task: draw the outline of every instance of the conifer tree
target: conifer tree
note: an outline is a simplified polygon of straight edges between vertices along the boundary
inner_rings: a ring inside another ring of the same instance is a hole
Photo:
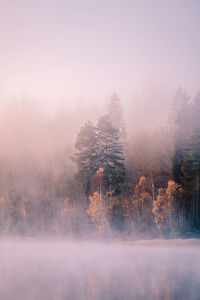
[[[77,177],[79,184],[81,184],[87,196],[89,192],[90,183],[92,176],[96,171],[98,169],[97,148],[96,130],[95,129],[91,122],[87,122],[80,130],[80,131],[77,136],[77,138],[75,144],[76,152],[74,158],[75,161],[77,165],[78,169]]]
[[[191,106],[191,123],[190,121],[192,128],[193,132],[196,129],[200,128],[200,117],[199,119],[200,113],[200,90],[196,95],[193,102]]]
[[[185,217],[190,220],[193,225],[199,228],[200,227],[199,220],[199,216],[200,208],[199,210],[200,202],[200,146],[200,129],[196,129],[190,140],[190,143],[184,148],[183,153],[183,159],[180,161],[181,165],[181,173],[182,171],[181,181],[184,191],[184,205]]]
[[[113,93],[108,106],[108,113],[111,123],[114,128],[118,130],[121,141],[124,142],[126,137],[125,123],[123,117],[123,110],[121,102],[117,94],[115,93]]]
[[[96,129],[97,134],[96,139],[97,137],[97,143],[98,147],[97,154],[97,158],[98,166],[104,169],[104,183],[105,181],[104,188],[108,191],[114,189],[116,193],[120,193],[120,185],[124,180],[125,172],[123,152],[123,147],[120,141],[119,135],[119,131],[113,127],[109,117],[109,115],[103,115],[98,121]]]
[[[180,179],[181,169],[180,161],[183,157],[183,148],[186,144],[191,133],[190,120],[190,112],[189,97],[186,92],[180,88],[176,91],[172,107],[171,112],[168,120],[171,133],[173,137],[174,144],[173,167],[173,173],[174,179],[175,181],[180,183]]]

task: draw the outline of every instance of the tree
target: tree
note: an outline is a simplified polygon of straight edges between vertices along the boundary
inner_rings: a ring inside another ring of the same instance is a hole
[[[171,110],[168,118],[168,122],[169,128],[174,138],[176,147],[177,146],[182,146],[187,139],[191,132],[190,119],[191,121],[191,109],[190,105],[189,100],[190,99],[186,91],[180,88],[178,88],[175,93],[174,100],[173,99]]]
[[[156,199],[153,203],[153,207],[152,211],[155,216],[155,222],[160,233],[161,233],[168,236],[174,229],[178,227],[179,223],[179,220],[177,214],[181,213],[180,212],[179,208],[180,210],[179,204],[180,194],[182,191],[181,186],[173,181],[174,180],[169,180],[167,188],[161,188],[158,190],[158,194]]]
[[[62,220],[63,232],[66,234],[70,234],[75,233],[75,229],[77,220],[77,214],[76,210],[73,206],[69,197],[66,197],[63,202],[63,204],[61,214]]]
[[[103,196],[102,187],[102,177],[104,172],[103,168],[99,168],[97,172],[96,173],[96,179],[95,177],[97,191],[93,192],[93,194],[89,196],[89,199],[90,203],[87,212],[91,217],[97,229],[101,232],[103,229],[108,223],[108,214],[110,207],[111,209],[111,204],[109,203],[109,199],[104,194]]]
[[[189,101],[189,96],[186,94],[188,93],[180,88],[176,91],[175,95],[174,100],[172,104],[171,112],[168,121],[169,125],[169,129],[173,138],[174,149],[173,162],[173,176],[175,181],[179,183],[180,183],[180,179],[181,169],[180,160],[182,159],[183,155],[183,148],[186,144],[188,140],[188,138],[191,134],[192,127],[191,124],[191,111]]]
[[[194,130],[199,128],[200,130],[200,117],[199,119],[200,111],[200,90],[196,95],[193,102],[191,106],[191,122],[190,122],[193,130],[194,132]]]
[[[117,94],[115,93],[113,93],[113,94],[108,105],[108,113],[111,123],[114,128],[118,130],[120,139],[124,142],[126,137],[125,123],[123,119],[123,110],[121,102]]]
[[[174,180],[169,180],[168,183],[168,185],[166,189],[166,193],[168,205],[168,215],[170,231],[179,230],[183,223],[182,205],[183,195],[183,189],[181,185],[176,183]]]
[[[98,147],[97,152],[97,161],[99,167],[103,168],[104,172],[104,187],[106,191],[114,190],[116,194],[121,192],[120,185],[124,180],[125,174],[124,160],[123,153],[123,147],[119,139],[119,131],[112,126],[110,119],[108,115],[103,115],[98,121],[96,129],[97,135],[96,140],[97,138],[97,143]]]
[[[21,194],[14,189],[10,191],[9,196],[9,214],[10,228],[11,232],[15,234],[21,232],[19,233],[23,234],[25,233],[27,228],[26,219],[26,204],[28,201],[26,198],[21,195],[19,195]]]
[[[200,227],[199,221],[200,207],[199,209],[200,203],[200,188],[199,190],[200,182],[200,129],[196,129],[193,135],[191,136],[190,141],[187,145],[183,150],[183,157],[180,162],[181,166],[181,181],[184,191],[184,200],[185,198],[184,205],[185,217],[190,220],[192,224],[198,228]]]
[[[123,147],[120,141],[119,132],[116,128],[113,127],[109,115],[105,115],[99,118],[96,128],[90,122],[86,123],[84,127],[81,128],[76,140],[75,147],[77,151],[74,159],[78,167],[78,171],[77,175],[78,183],[82,185],[85,196],[85,207],[87,207],[89,198],[89,204],[88,213],[93,214],[93,219],[99,214],[98,203],[106,201],[109,203],[112,195],[114,196],[119,195],[122,191],[122,187],[125,177],[125,172],[123,152]],[[115,211],[112,211],[112,219],[116,224],[116,216],[122,217],[122,205],[118,203],[115,203]],[[99,227],[103,226],[97,221]]]
[[[153,133],[141,132],[132,138],[131,145],[129,148],[127,163],[128,168],[133,172],[131,174],[133,185],[137,185],[137,184],[142,175],[145,177],[148,183],[149,187],[149,191],[152,195],[154,201],[155,200],[156,194],[157,189],[162,186],[165,186],[171,176],[172,170],[172,163],[173,149],[170,137],[168,133],[164,130],[158,130]]]
[[[91,194],[89,197],[90,202],[87,212],[91,217],[97,229],[101,232],[103,229],[108,223],[108,205],[106,201],[103,197],[102,194],[97,193],[99,192],[94,192],[92,196]]]
[[[76,152],[74,156],[74,159],[77,165],[78,169],[77,177],[79,184],[81,184],[82,185],[86,195],[90,194],[89,193],[90,182],[93,174],[95,173],[98,168],[97,157],[97,143],[96,132],[95,128],[92,124],[91,122],[87,122],[83,127],[81,127],[80,131],[77,136],[77,138],[75,144]]]
[[[200,106],[200,93],[197,94],[190,108],[190,119],[185,119],[185,128],[183,125],[181,130],[185,130],[187,136],[179,149],[179,154],[181,153],[177,159],[179,168],[178,171],[179,177],[179,181],[183,187],[183,194],[182,209],[183,217],[184,221],[187,226],[186,231],[190,226],[190,230],[199,230],[200,228],[199,220],[200,210],[199,208],[200,204],[200,194],[199,187],[200,181],[199,177],[200,167],[200,124],[199,120]],[[186,127],[188,127],[186,131]]]
[[[138,183],[135,187],[134,192],[132,196],[129,200],[130,201],[125,201],[125,213],[129,220],[129,224],[133,221],[134,225],[131,226],[135,229],[134,230],[136,235],[148,235],[152,234],[153,228],[153,223],[152,204],[153,200],[150,188],[147,179],[143,176],[141,176]]]

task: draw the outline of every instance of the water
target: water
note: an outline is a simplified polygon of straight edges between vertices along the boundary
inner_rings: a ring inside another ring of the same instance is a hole
[[[83,300],[89,299],[100,300],[127,300],[131,299],[144,300],[158,299],[163,300],[195,300],[200,299],[200,243],[198,240],[178,241],[154,241],[122,243],[118,242],[112,243],[88,242],[56,241],[16,240],[12,241],[6,240],[0,240],[0,300],[74,300],[78,299]]]

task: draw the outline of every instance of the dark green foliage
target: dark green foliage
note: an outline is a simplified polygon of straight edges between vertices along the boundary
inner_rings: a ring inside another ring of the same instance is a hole
[[[180,148],[176,148],[173,157],[172,168],[173,178],[175,182],[180,183],[181,183],[181,177],[180,179],[181,173],[181,162],[183,158],[183,150]]]
[[[199,208],[200,202],[199,204],[200,193],[199,188],[200,180],[199,176],[200,170],[200,124],[199,120],[200,110],[200,94],[198,93],[193,102],[189,107],[187,98],[182,93],[182,101],[177,114],[176,123],[177,127],[174,136],[174,142],[175,148],[173,160],[173,173],[175,181],[181,184],[183,188],[182,207],[181,207],[183,214],[183,224],[188,224],[181,227],[181,231],[184,232],[184,228],[197,228],[194,230],[199,230],[200,226],[199,217],[200,213]],[[190,229],[187,230],[190,232]],[[180,96],[179,99],[180,102]]]
[[[90,182],[93,174],[97,171],[98,167],[98,156],[96,130],[94,126],[93,126],[91,122],[87,122],[81,129],[77,136],[77,138],[75,144],[76,151],[74,159],[77,165],[78,169],[77,177],[78,181],[82,186],[85,191],[86,195],[88,195],[89,191]]]
[[[183,150],[183,158],[181,162],[182,165],[181,170],[181,181],[184,191],[184,196],[187,201],[185,201],[185,209],[187,218],[191,220],[191,224],[197,227],[200,227],[199,220],[199,210],[200,188],[199,190],[200,182],[200,129],[196,129],[187,146]]]
[[[181,177],[181,161],[183,158],[183,147],[187,144],[188,140],[189,135],[190,137],[191,131],[191,121],[190,123],[191,118],[189,100],[187,93],[183,90],[179,88],[176,92],[175,95],[174,100],[172,104],[171,112],[168,121],[170,126],[170,130],[173,137],[174,150],[173,161],[173,168],[172,166],[174,180],[179,183],[181,182],[180,175]]]
[[[122,186],[125,180],[125,173],[123,149],[119,134],[119,130],[112,125],[109,114],[106,114],[99,119],[95,128],[90,122],[86,123],[84,127],[82,127],[77,137],[75,145],[76,151],[74,159],[78,168],[77,176],[78,184],[82,186],[86,199],[87,203],[90,194],[96,192],[103,193],[103,195],[110,195],[111,198],[122,193]],[[123,208],[121,203],[115,203],[111,211],[111,224],[117,229],[121,229],[123,221]],[[100,180],[99,171],[102,175]]]
[[[104,177],[105,187],[107,191],[114,189],[118,194],[120,191],[120,185],[124,180],[125,172],[123,152],[123,147],[119,139],[119,131],[112,126],[110,119],[108,115],[105,115],[99,119],[96,129],[97,133],[98,153],[98,166],[104,169]]]
[[[125,171],[124,165],[123,148],[119,140],[119,131],[112,126],[110,119],[108,115],[104,115],[99,119],[96,128],[90,122],[86,123],[84,127],[83,126],[78,134],[75,145],[76,151],[74,159],[77,165],[78,169],[77,178],[84,188],[86,195],[88,195],[91,181],[92,177],[99,168],[103,168],[103,172],[104,176],[103,180],[104,184],[103,188],[105,192],[109,191],[113,189],[117,192],[120,192],[120,183],[122,183],[124,179]]]

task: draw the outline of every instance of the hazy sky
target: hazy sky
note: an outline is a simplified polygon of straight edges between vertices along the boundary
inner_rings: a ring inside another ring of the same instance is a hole
[[[105,101],[115,90],[124,101],[131,101],[142,110],[147,104],[147,108],[163,108],[167,97],[172,97],[175,89],[179,86],[186,88],[191,94],[196,92],[200,87],[200,36],[199,32],[200,24],[200,0],[194,0],[38,0],[0,0],[0,95],[2,99],[14,96],[25,95],[41,101],[46,105],[55,99],[57,101],[67,99],[69,105],[82,101]]]

